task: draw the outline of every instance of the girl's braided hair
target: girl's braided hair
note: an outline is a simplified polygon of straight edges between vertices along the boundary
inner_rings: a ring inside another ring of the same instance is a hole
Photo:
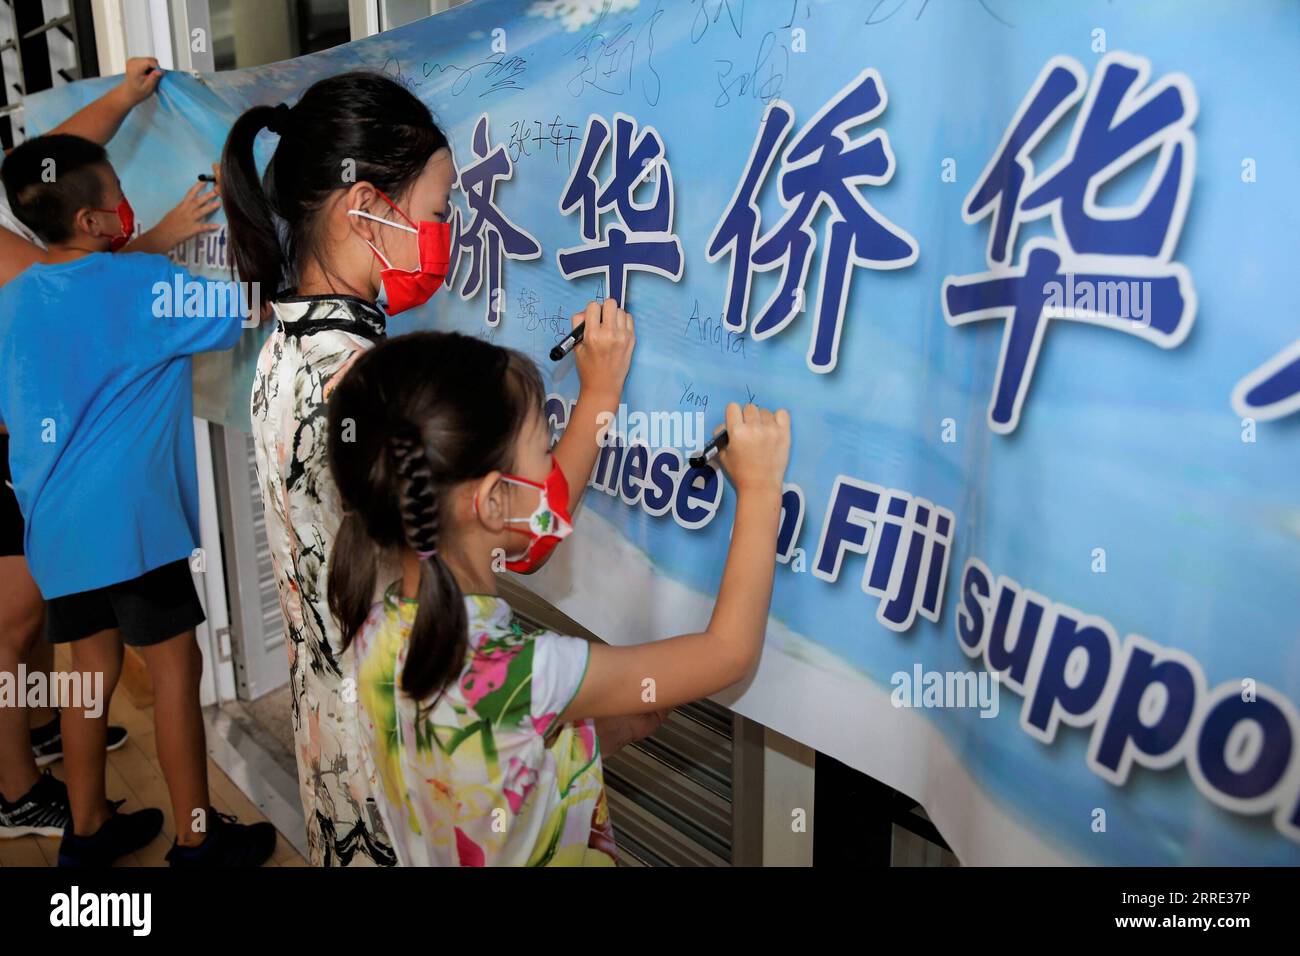
[[[439,552],[452,490],[462,482],[511,468],[516,439],[533,413],[540,413],[545,392],[537,368],[523,355],[459,333],[419,332],[392,338],[361,356],[347,371],[329,399],[327,451],[331,473],[342,500],[344,515],[328,563],[328,602],[348,646],[363,625],[375,601],[381,558],[411,549],[422,559],[418,606],[409,641],[401,689],[417,701],[435,696],[459,673],[464,661],[468,624],[462,591]]]

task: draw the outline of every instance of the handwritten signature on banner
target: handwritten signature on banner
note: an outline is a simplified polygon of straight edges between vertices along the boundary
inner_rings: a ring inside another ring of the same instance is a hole
[[[511,121],[508,143],[511,161],[516,162],[523,158],[544,155],[550,150],[556,163],[563,162],[565,168],[572,168],[573,144],[580,141],[577,124],[565,121],[558,113],[551,120],[525,119]]]
[[[471,92],[475,98],[483,98],[493,94],[524,92],[522,81],[526,73],[527,61],[525,57],[495,52],[483,59],[465,64],[444,63],[436,61],[426,61],[421,64],[418,78],[407,72],[400,59],[390,56],[372,68],[417,94],[427,81],[450,75],[453,79],[447,93],[455,98]]]
[[[750,59],[742,60],[738,69],[736,60],[719,55],[714,58],[714,76],[718,91],[713,106],[720,109],[747,97],[755,99],[766,105],[780,96],[790,69],[791,48],[779,39],[777,31],[767,30],[760,39]],[[745,0],[691,0],[695,12],[690,31],[690,42],[697,46],[711,30],[723,29],[726,40],[744,39]],[[794,26],[802,2],[805,18],[811,15],[804,0],[794,0],[785,22],[779,28],[783,35]]]
[[[919,21],[931,7],[931,0],[874,0],[864,25],[870,26],[881,24],[893,19],[896,15],[905,10],[912,15],[912,20]],[[997,12],[993,4],[994,0],[976,0],[980,8],[992,19],[1007,28],[1014,29],[1014,25],[1002,15]]]
[[[602,30],[607,14],[602,10],[591,30],[564,54],[576,60],[578,70],[567,83],[567,91],[576,98],[591,88],[614,96],[638,91],[648,106],[658,105],[662,91],[662,77],[653,64],[655,27],[665,15],[660,0],[656,0],[655,6],[648,16],[622,26],[608,34]]]
[[[481,98],[490,94],[524,90],[521,81],[527,69],[527,61],[523,56],[494,53],[482,60],[465,65],[426,61],[421,68],[423,76],[427,78],[449,74],[455,77],[449,91],[452,96],[459,96],[467,91],[476,82],[486,87],[478,90],[476,95]]]
[[[780,96],[790,69],[790,47],[778,40],[776,32],[769,31],[761,38],[752,63],[741,64],[747,68],[737,71],[733,60],[721,58],[716,60],[715,78],[719,91],[713,106],[720,109],[748,96],[767,105]]]

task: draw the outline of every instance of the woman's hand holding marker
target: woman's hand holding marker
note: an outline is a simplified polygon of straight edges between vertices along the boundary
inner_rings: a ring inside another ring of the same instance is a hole
[[[571,318],[572,328],[582,330],[582,338],[572,350],[580,381],[579,395],[553,453],[560,465],[570,489],[570,512],[574,512],[586,489],[609,421],[614,417],[622,397],[622,390],[630,367],[635,341],[633,318],[611,298],[601,303],[593,301]]]
[[[631,314],[620,308],[615,300],[607,298],[603,303],[589,302],[584,311],[572,315],[571,321],[573,328],[584,325],[583,339],[573,351],[583,392],[604,399],[613,398],[615,407],[629,370],[635,342],[634,322]]]

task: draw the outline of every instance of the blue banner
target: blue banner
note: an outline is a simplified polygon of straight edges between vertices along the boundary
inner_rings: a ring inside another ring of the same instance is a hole
[[[217,156],[233,118],[252,104],[292,102],[313,80],[351,68],[383,71],[421,96],[451,135],[458,171],[454,286],[395,326],[468,330],[531,355],[549,378],[551,424],[561,430],[578,385],[572,366],[546,357],[587,299],[614,294],[635,314],[639,342],[627,392],[572,538],[535,583],[548,599],[611,642],[635,642],[704,626],[722,571],[734,498],[723,480],[685,464],[731,400],[791,409],[795,430],[767,646],[757,675],[719,700],[918,798],[965,863],[1300,864],[1300,317],[1288,292],[1300,206],[1293,171],[1299,146],[1300,4],[1287,0],[1040,1],[1036,0],[478,0],[444,15],[299,60],[230,73],[168,76],[111,143],[112,159],[143,222],[156,221]],[[196,369],[199,413],[246,429],[249,387],[264,328]],[[29,125],[47,129],[109,86],[99,79],[28,99]],[[229,276],[224,229],[177,252],[197,273]]]

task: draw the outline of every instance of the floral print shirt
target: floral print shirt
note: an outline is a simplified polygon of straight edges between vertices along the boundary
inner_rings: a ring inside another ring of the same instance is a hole
[[[561,725],[555,722],[579,689],[586,670],[590,645],[582,639],[525,629],[503,599],[482,594],[465,597],[470,637],[461,674],[433,701],[414,701],[400,689],[417,602],[396,597],[392,589],[373,609],[356,642],[357,699],[362,730],[362,749],[397,857],[403,865],[466,866],[610,866],[617,860],[594,722],[589,720]]]
[[[341,507],[326,461],[327,398],[353,360],[385,335],[384,315],[372,305],[352,297],[288,297],[272,304],[278,324],[259,354],[251,400],[256,463],[265,515],[265,529],[285,623],[292,696],[292,714],[300,790],[306,821],[310,863],[320,866],[393,865],[396,861],[359,760],[354,702],[344,700],[341,633],[327,606],[327,576],[333,541],[341,519]]]

